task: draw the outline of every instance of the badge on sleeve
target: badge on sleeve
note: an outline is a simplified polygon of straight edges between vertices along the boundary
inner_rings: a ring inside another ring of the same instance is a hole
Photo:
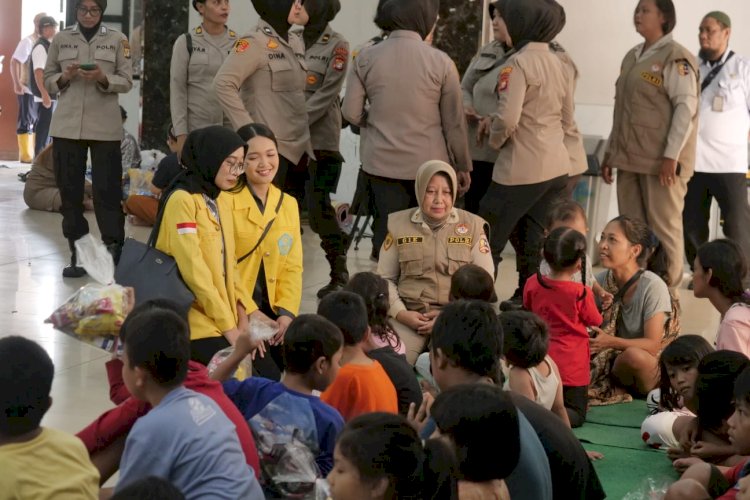
[[[287,256],[290,252],[292,247],[293,241],[293,237],[288,233],[283,233],[279,238],[277,244],[278,244],[279,252],[281,256]]]
[[[189,234],[197,234],[197,222],[183,222],[181,223],[177,223],[176,226],[177,233],[180,235]]]
[[[122,40],[123,52],[124,56],[127,60],[131,58],[131,51],[129,43],[127,40]]]
[[[688,76],[690,72],[690,70],[689,66],[687,62],[679,62],[677,67],[679,75],[682,76]]]
[[[486,254],[490,252],[490,247],[486,236],[484,234],[480,237],[479,244],[479,251],[484,254]]]
[[[386,237],[383,244],[383,249],[384,251],[388,251],[392,245],[393,243],[393,238],[390,232],[386,235]]]
[[[501,71],[499,75],[498,85],[497,89],[498,93],[506,91],[509,84],[510,75],[514,69],[511,67],[504,67]]]
[[[345,58],[349,57],[348,56],[348,50],[344,47],[337,47],[334,51],[334,55],[337,56],[341,56]]]
[[[244,52],[249,46],[250,45],[248,40],[243,38],[234,43],[234,52],[239,54],[240,53]]]
[[[343,71],[344,68],[346,63],[346,58],[343,56],[336,56],[333,60],[332,66],[334,70],[339,71]]]

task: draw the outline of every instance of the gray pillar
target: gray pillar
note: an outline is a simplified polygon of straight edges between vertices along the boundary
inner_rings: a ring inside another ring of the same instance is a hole
[[[173,44],[177,37],[188,30],[189,2],[185,0],[144,0],[144,72],[142,80],[142,130],[141,149],[164,149],[169,124],[171,120],[169,104],[169,70]]]
[[[482,33],[483,7],[483,2],[478,0],[440,0],[440,16],[434,37],[434,46],[446,52],[456,64],[460,75],[466,70],[472,58],[477,52]]]

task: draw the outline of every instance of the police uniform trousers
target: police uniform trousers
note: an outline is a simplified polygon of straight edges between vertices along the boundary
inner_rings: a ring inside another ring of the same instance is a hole
[[[343,159],[339,152],[331,151],[321,151],[314,151],[316,159],[310,161],[308,169],[309,179],[306,185],[306,197],[310,227],[321,239],[321,247],[327,256],[342,256],[346,255],[347,245],[346,236],[341,230],[337,220],[336,213],[331,203],[330,194],[336,191],[342,169]]]
[[[503,185],[492,182],[480,203],[480,216],[486,220],[490,227],[490,245],[495,266],[502,262],[502,252],[510,238],[516,251],[517,267],[519,274],[518,292],[522,292],[526,280],[538,270],[541,260],[540,249],[543,243],[546,220],[550,207],[566,193],[568,176],[564,175],[539,183],[524,185]]]
[[[370,190],[372,194],[374,211],[373,220],[372,256],[377,258],[387,233],[388,215],[395,212],[418,206],[418,202],[415,191],[415,180],[393,179],[366,174],[370,185]]]
[[[750,263],[750,206],[748,202],[748,195],[746,175],[742,173],[710,173],[696,172],[688,183],[683,216],[685,251],[689,264],[692,270],[698,248],[708,241],[710,212],[711,202],[715,198],[719,206],[723,225],[723,231],[726,236],[734,240],[744,252],[746,260]]]
[[[476,160],[472,162],[473,169],[470,174],[471,178],[471,183],[469,189],[464,196],[464,209],[478,216],[480,202],[486,193],[488,188],[492,182],[492,175],[494,167],[494,163]]]
[[[107,245],[116,243],[121,245],[124,241],[124,214],[121,206],[122,190],[122,166],[120,141],[75,140],[60,138],[53,138],[53,153],[55,177],[61,195],[63,220],[62,227],[65,238],[72,242],[89,233],[88,223],[84,216],[84,196],[87,153],[90,148],[92,161],[92,186],[95,214],[103,242]]]
[[[658,238],[666,252],[670,261],[668,273],[670,281],[669,288],[676,288],[681,285],[682,279],[684,256],[683,222],[682,216],[687,189],[688,179],[677,175],[674,184],[670,187],[661,186],[658,175],[639,174],[618,169],[617,178],[617,192],[619,213],[632,218],[639,219],[646,223]]]
[[[414,366],[420,354],[424,352],[430,335],[421,335],[414,330],[393,318],[389,318],[389,322],[405,347],[405,355],[408,362],[411,366]]]
[[[295,198],[300,206],[304,206],[303,203],[305,196],[305,186],[308,179],[307,167],[309,158],[305,153],[297,164],[279,154],[279,166],[273,182],[276,187]]]
[[[34,133],[35,127],[38,117],[38,109],[39,105],[34,100],[34,95],[25,93],[17,96],[18,105],[17,128],[16,132],[18,135]]]
[[[53,113],[56,107],[57,102],[53,100],[50,108],[44,107],[43,103],[36,103],[38,106],[38,116],[35,128],[35,143],[34,148],[36,157],[49,143],[49,132]]]

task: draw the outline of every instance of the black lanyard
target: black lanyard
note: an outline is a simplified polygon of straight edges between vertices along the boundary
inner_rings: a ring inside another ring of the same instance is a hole
[[[726,63],[733,57],[734,53],[733,51],[730,51],[726,59],[722,63],[715,65],[711,71],[706,77],[703,81],[701,85],[701,92],[703,92],[712,82],[721,70]]]

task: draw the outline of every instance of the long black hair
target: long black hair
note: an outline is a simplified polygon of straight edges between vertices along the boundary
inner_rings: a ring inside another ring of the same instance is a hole
[[[560,227],[555,229],[549,234],[544,243],[543,250],[543,255],[545,260],[553,271],[559,272],[570,268],[580,261],[581,265],[582,283],[586,284],[586,240],[584,235],[573,229],[566,227]],[[537,278],[541,286],[548,289],[553,288],[545,282],[540,270],[537,270]],[[584,292],[577,300],[583,300],[586,295],[586,290],[584,286]]]
[[[672,411],[681,407],[680,402],[680,395],[672,389],[669,378],[668,367],[687,366],[691,368],[697,368],[702,359],[707,355],[714,351],[713,347],[702,337],[698,335],[681,335],[665,347],[659,358],[660,380],[659,384],[660,394],[660,406],[667,411]]]
[[[401,340],[389,321],[388,312],[390,306],[388,286],[386,281],[380,276],[371,272],[360,272],[351,277],[344,289],[361,296],[365,303],[371,333],[395,350],[399,349],[401,345]]]
[[[712,271],[709,286],[716,288],[724,296],[735,302],[747,302],[743,296],[745,291],[744,283],[748,272],[748,265],[743,251],[735,241],[728,239],[719,239],[704,244],[697,250],[697,259],[704,272]]]

